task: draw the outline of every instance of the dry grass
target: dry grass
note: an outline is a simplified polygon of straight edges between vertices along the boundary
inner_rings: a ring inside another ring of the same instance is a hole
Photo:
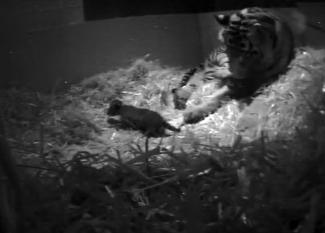
[[[24,176],[23,181],[25,215],[23,221],[26,232],[137,232],[141,233],[150,232],[299,232],[303,233],[324,232],[323,220],[325,216],[324,198],[325,194],[324,151],[325,126],[324,121],[324,52],[309,49],[298,54],[287,74],[266,89],[249,105],[242,110],[237,102],[231,101],[214,114],[197,124],[183,127],[182,132],[163,139],[146,139],[140,132],[114,129],[106,121],[105,110],[113,98],[120,98],[128,104],[151,109],[160,113],[174,125],[180,124],[182,112],[174,110],[168,91],[176,85],[184,71],[177,68],[164,67],[145,58],[134,61],[130,67],[99,74],[71,87],[64,95],[49,95],[13,89],[2,93],[0,100],[6,125],[5,131]],[[205,92],[199,92],[196,98],[204,98]]]

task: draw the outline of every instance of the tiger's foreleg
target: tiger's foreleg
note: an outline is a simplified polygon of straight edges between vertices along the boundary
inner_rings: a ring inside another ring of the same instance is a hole
[[[222,100],[223,102],[226,98],[227,94],[229,94],[230,90],[228,86],[224,84],[220,89],[219,88],[213,96],[208,102],[193,108],[187,111],[183,114],[183,124],[181,125],[189,124],[193,124],[197,123],[202,120],[209,115],[217,111],[220,107],[222,104]]]
[[[181,110],[186,108],[186,104],[188,100],[196,89],[196,85],[187,85],[189,82],[198,72],[203,70],[203,64],[198,65],[200,66],[191,69],[184,74],[181,81],[176,88],[172,89],[173,100],[175,108]]]

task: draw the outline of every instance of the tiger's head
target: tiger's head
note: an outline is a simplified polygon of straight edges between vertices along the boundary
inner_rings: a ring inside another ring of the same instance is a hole
[[[273,76],[285,71],[293,56],[294,46],[292,32],[285,22],[269,11],[256,7],[248,8],[229,14],[220,14],[215,17],[216,21],[223,27],[219,32],[219,39],[223,42],[226,47],[226,52],[229,58],[229,68],[235,78],[243,79],[262,76],[266,78]]]

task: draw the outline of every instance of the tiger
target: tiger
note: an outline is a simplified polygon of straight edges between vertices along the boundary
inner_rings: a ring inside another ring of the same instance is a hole
[[[154,137],[167,136],[165,132],[166,129],[176,132],[180,132],[180,129],[173,126],[167,122],[165,120],[160,114],[151,110],[143,108],[139,108],[134,106],[124,104],[121,100],[115,99],[111,101],[109,108],[106,110],[106,114],[110,117],[113,116],[117,116],[120,118],[117,120],[112,118],[108,118],[108,123],[118,125],[122,128],[138,130],[148,137]]]
[[[223,14],[215,15],[215,19],[221,27],[218,34],[218,38],[222,45],[211,53],[211,54],[205,62],[185,73],[177,87],[172,90],[175,109],[185,109],[183,116],[183,124],[193,124],[199,122],[209,115],[215,112],[225,103],[232,99],[248,99],[253,97],[258,94],[261,89],[275,81],[279,76],[287,71],[295,53],[295,47],[293,31],[285,21],[270,10],[264,9],[257,7],[250,7],[228,14]],[[216,91],[208,101],[190,109],[186,108],[187,102],[198,87],[209,82],[215,82],[215,87]]]

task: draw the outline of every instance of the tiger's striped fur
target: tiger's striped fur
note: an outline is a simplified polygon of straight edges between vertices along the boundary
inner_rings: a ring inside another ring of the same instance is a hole
[[[183,78],[179,86],[173,90],[175,107],[178,109],[185,109],[187,101],[199,86],[207,82],[213,81],[217,82],[217,87],[215,95],[209,101],[184,112],[184,123],[195,123],[201,120],[218,109],[222,100],[232,98],[240,99],[253,96],[261,87],[268,84],[276,79],[279,75],[287,70],[289,64],[294,56],[294,44],[293,33],[287,24],[280,18],[270,11],[255,7],[244,9],[228,15],[216,15],[216,21],[223,27],[219,32],[219,39],[223,42],[223,46],[212,53],[204,63],[186,73]]]

